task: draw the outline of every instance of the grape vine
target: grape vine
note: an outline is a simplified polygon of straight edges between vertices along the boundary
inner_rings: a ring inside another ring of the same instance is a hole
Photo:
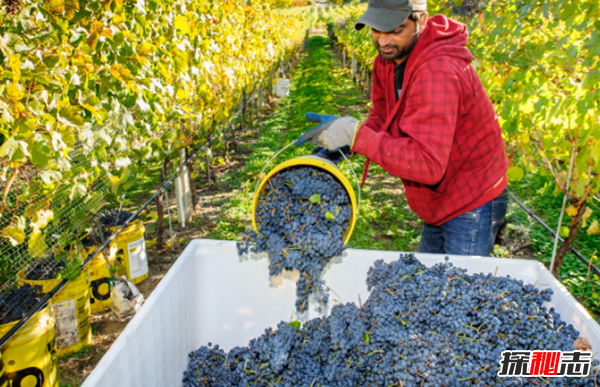
[[[154,0],[143,2],[112,0],[101,2],[80,2],[76,0],[21,1],[2,17],[0,27],[0,57],[4,70],[0,85],[0,162],[1,172],[0,235],[0,275],[2,284],[12,276],[9,266],[16,256],[42,257],[52,250],[65,249],[88,228],[93,214],[100,210],[107,196],[113,203],[136,184],[138,177],[144,175],[152,165],[178,159],[182,148],[196,147],[217,135],[217,129],[228,121],[244,96],[259,88],[270,87],[269,79],[280,64],[289,60],[302,44],[309,24],[308,14],[271,10],[269,1]],[[61,238],[57,244],[56,235],[72,234],[72,238]]]

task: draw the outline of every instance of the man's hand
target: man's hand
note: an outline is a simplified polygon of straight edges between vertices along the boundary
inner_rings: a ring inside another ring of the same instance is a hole
[[[306,113],[306,119],[312,122],[319,122],[321,124],[302,135],[294,144],[298,147],[308,142],[312,145],[317,146],[333,151],[337,150],[345,146],[351,146],[353,141],[358,121],[352,117],[341,117],[330,115],[325,115],[313,113]]]

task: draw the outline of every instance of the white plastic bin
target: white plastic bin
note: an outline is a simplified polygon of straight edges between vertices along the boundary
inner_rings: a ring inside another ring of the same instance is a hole
[[[293,272],[273,279],[268,277],[268,260],[265,255],[239,258],[234,241],[193,240],[84,383],[83,387],[143,386],[172,387],[180,386],[183,373],[187,366],[187,354],[210,342],[228,350],[234,346],[243,346],[252,338],[262,334],[267,327],[274,327],[282,320],[289,321],[295,302],[295,287]],[[600,347],[600,327],[585,310],[548,271],[543,265],[536,261],[494,258],[450,256],[455,266],[467,268],[470,273],[497,271],[498,276],[510,275],[542,288],[550,287],[555,291],[552,304],[566,321],[573,324],[590,342],[596,352]],[[324,274],[325,282],[334,291],[329,298],[358,303],[358,295],[363,301],[369,298],[365,281],[368,268],[377,260],[393,261],[398,258],[398,252],[359,250],[347,250],[342,257],[333,259]],[[415,254],[427,267],[444,260],[444,255]],[[313,305],[304,318],[313,318],[320,315]]]

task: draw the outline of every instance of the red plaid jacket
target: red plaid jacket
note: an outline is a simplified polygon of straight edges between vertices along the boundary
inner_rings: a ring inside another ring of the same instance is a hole
[[[440,225],[451,219],[485,204],[500,194],[507,185],[506,174],[508,162],[505,156],[501,132],[493,106],[471,64],[473,58],[466,46],[468,34],[466,26],[441,15],[437,15],[429,20],[408,60],[401,95],[397,102],[394,78],[394,61],[376,57],[373,70],[372,105],[368,118],[359,128],[351,151],[366,155],[365,177],[370,159],[393,175],[403,180],[409,205],[427,224]]]

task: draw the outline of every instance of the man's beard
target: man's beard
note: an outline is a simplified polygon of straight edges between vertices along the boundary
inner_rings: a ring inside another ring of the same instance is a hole
[[[420,35],[421,34],[415,33],[412,41],[409,46],[399,47],[395,45],[390,46],[389,44],[386,48],[392,48],[396,49],[390,53],[386,53],[382,52],[381,48],[378,42],[375,42],[376,47],[380,55],[383,59],[390,60],[399,59],[407,56],[411,53],[415,46],[417,42]]]

